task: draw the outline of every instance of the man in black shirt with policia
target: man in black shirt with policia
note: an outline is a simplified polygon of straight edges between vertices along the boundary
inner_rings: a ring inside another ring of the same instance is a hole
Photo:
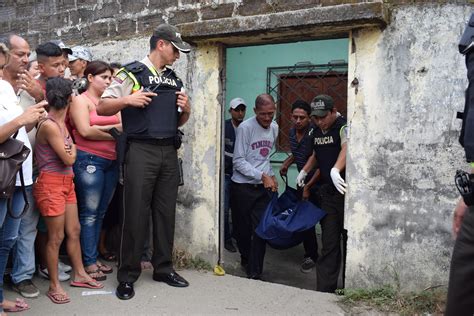
[[[317,95],[311,103],[311,115],[313,122],[317,127],[313,133],[313,155],[300,172],[297,178],[297,183],[300,187],[305,185],[304,181],[308,173],[317,163],[320,171],[320,186],[319,193],[320,207],[328,214],[320,221],[322,232],[322,255],[318,258],[316,266],[317,280],[317,290],[323,292],[334,292],[337,288],[337,282],[341,266],[341,237],[343,233],[344,213],[344,195],[346,191],[346,184],[344,179],[345,173],[347,143],[346,142],[346,120],[337,113],[332,97],[325,95]]]

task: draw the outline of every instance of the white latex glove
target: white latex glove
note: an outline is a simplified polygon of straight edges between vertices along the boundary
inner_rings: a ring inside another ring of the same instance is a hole
[[[340,170],[336,168],[332,168],[330,172],[330,175],[333,183],[336,188],[340,193],[344,195],[346,193],[346,189],[347,185],[343,178],[340,175]]]
[[[296,182],[297,186],[302,187],[305,185],[305,179],[308,173],[303,169],[302,169],[298,175],[296,179]]]

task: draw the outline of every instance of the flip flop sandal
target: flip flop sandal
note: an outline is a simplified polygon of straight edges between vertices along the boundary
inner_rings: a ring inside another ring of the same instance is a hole
[[[116,261],[117,258],[115,254],[111,252],[106,251],[105,253],[101,253],[100,256],[103,260],[111,262]]]
[[[69,296],[65,293],[61,293],[55,292],[57,293],[49,292],[47,294],[48,299],[49,297],[51,301],[56,304],[63,304],[71,302]]]
[[[109,274],[113,272],[113,268],[111,266],[104,264],[100,262],[97,262],[96,265],[98,266],[98,270],[105,274]]]
[[[107,277],[99,268],[96,270],[89,271],[85,270],[88,275],[93,279],[96,281],[104,281],[108,278]]]
[[[4,312],[8,313],[19,312],[25,311],[30,309],[29,305],[23,299],[19,298],[18,298],[12,303],[16,304],[14,306],[9,308],[4,306],[3,308]]]
[[[97,282],[92,280],[93,281],[83,281],[85,282],[77,281],[73,281],[69,284],[73,287],[85,288],[92,289],[101,289],[105,286],[102,284]]]

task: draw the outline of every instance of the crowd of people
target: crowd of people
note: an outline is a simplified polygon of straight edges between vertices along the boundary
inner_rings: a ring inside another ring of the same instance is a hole
[[[143,264],[140,260],[147,252],[152,252],[151,263],[154,270],[153,280],[184,288],[189,283],[174,271],[172,261],[176,199],[178,183],[177,128],[189,120],[190,104],[181,81],[170,67],[179,57],[180,53],[188,53],[191,47],[182,40],[176,28],[163,23],[155,31],[150,40],[150,53],[141,61],[122,66],[94,59],[89,49],[82,46],[69,47],[59,39],[39,44],[32,54],[28,41],[16,34],[8,34],[0,38],[0,144],[11,138],[19,139],[32,152],[22,164],[24,187],[18,176],[12,198],[0,198],[0,277],[0,314],[30,309],[24,298],[10,301],[3,298],[4,279],[11,283],[12,288],[26,298],[34,298],[41,294],[32,281],[35,272],[49,280],[50,284],[46,294],[52,302],[59,304],[68,303],[71,299],[60,282],[70,280],[70,286],[91,289],[101,289],[108,274],[113,272],[113,262],[118,259],[118,279],[117,298],[128,299],[134,296],[133,284],[139,277]],[[119,223],[119,217],[123,224],[121,228],[121,242],[118,249],[107,249],[106,232]],[[146,245],[149,238],[149,221],[143,218],[151,218],[153,246]],[[68,265],[60,260],[60,253],[67,253]],[[29,206],[25,213],[21,214],[25,205]],[[26,193],[26,201],[23,197],[23,186]],[[12,267],[6,274],[7,264]]]

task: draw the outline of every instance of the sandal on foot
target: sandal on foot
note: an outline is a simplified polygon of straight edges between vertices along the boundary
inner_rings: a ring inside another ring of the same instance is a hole
[[[105,264],[98,261],[96,264],[98,268],[98,270],[105,274],[109,274],[113,272],[113,268],[110,266]]]
[[[100,256],[103,260],[111,262],[116,261],[117,258],[115,254],[111,252],[105,251],[105,252],[100,254]]]
[[[30,309],[29,305],[28,305],[24,299],[18,298],[13,302],[4,300],[3,304],[3,311],[7,313],[20,312],[25,311]],[[7,302],[13,304],[15,304],[11,307],[5,306],[5,302]]]
[[[107,277],[99,268],[96,270],[90,270],[92,271],[85,270],[88,275],[93,279],[96,281],[104,281],[108,278]]]
[[[93,280],[89,281],[73,281],[69,284],[73,287],[85,288],[92,289],[100,289],[104,287],[104,285]]]
[[[47,294],[47,297],[50,298],[51,301],[56,304],[63,304],[71,302],[69,297],[66,293],[52,292],[49,291]]]

